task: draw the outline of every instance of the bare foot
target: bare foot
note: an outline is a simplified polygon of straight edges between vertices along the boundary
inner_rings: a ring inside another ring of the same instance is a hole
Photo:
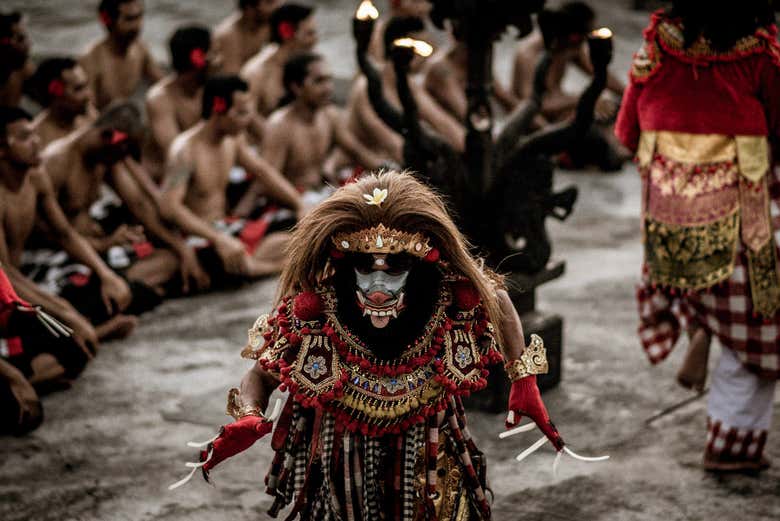
[[[113,317],[107,321],[95,327],[98,338],[102,341],[116,339],[121,339],[129,336],[138,324],[138,318],[134,316],[120,314]]]
[[[49,353],[42,353],[32,359],[31,364],[33,372],[32,376],[28,379],[29,383],[34,387],[39,394],[47,394],[54,391],[68,389],[71,385],[71,381],[65,377],[65,369],[60,364],[54,356]]]
[[[707,377],[709,352],[710,348],[711,338],[703,329],[696,329],[690,336],[690,340],[688,349],[682,365],[677,374],[677,380],[680,385],[687,389],[692,389],[699,392],[703,392],[705,387]]]

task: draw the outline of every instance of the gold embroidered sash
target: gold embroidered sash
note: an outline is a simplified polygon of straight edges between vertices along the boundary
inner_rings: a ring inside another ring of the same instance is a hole
[[[729,136],[710,134],[692,134],[662,131],[641,133],[637,157],[643,180],[642,206],[646,264],[653,283],[685,289],[704,289],[727,279],[732,275],[741,239],[747,254],[754,311],[765,316],[773,315],[780,305],[780,281],[769,213],[769,198],[767,176],[770,167],[767,140],[762,136]]]

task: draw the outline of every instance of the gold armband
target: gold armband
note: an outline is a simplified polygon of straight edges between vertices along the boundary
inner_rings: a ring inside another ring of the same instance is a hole
[[[530,345],[526,347],[519,359],[511,360],[504,365],[508,378],[513,382],[530,375],[543,374],[548,372],[548,363],[546,357],[546,352],[543,341],[538,335],[532,334]]]
[[[227,415],[232,416],[236,421],[247,416],[258,416],[264,419],[265,418],[260,407],[255,405],[242,405],[240,397],[240,391],[236,388],[231,388],[228,393],[226,412]]]

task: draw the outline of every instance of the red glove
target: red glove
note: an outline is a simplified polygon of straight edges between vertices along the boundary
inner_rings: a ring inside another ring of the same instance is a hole
[[[515,413],[514,422],[510,423],[508,418],[506,422],[507,429],[516,426],[520,421],[522,415],[529,416],[550,441],[558,452],[563,449],[564,442],[550,418],[540,395],[535,375],[530,375],[513,382],[510,392],[508,410]]]
[[[211,459],[202,467],[204,473],[207,477],[208,472],[221,462],[247,449],[257,441],[272,430],[273,423],[258,416],[249,415],[242,418],[230,424],[223,426],[217,439],[209,445],[208,449],[201,452],[200,460],[204,461],[208,455],[208,451],[212,451]]]

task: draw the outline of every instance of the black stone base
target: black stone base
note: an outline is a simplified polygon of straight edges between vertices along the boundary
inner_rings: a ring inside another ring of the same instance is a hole
[[[547,374],[537,376],[537,384],[542,392],[559,384],[561,379],[562,355],[562,320],[560,316],[535,312],[531,312],[521,316],[524,329],[526,344],[530,343],[530,334],[538,334],[544,341],[549,367]],[[487,388],[464,399],[464,404],[467,408],[482,410],[486,412],[495,413],[506,411],[510,387],[510,383],[503,368],[499,364],[489,368],[490,372]]]

